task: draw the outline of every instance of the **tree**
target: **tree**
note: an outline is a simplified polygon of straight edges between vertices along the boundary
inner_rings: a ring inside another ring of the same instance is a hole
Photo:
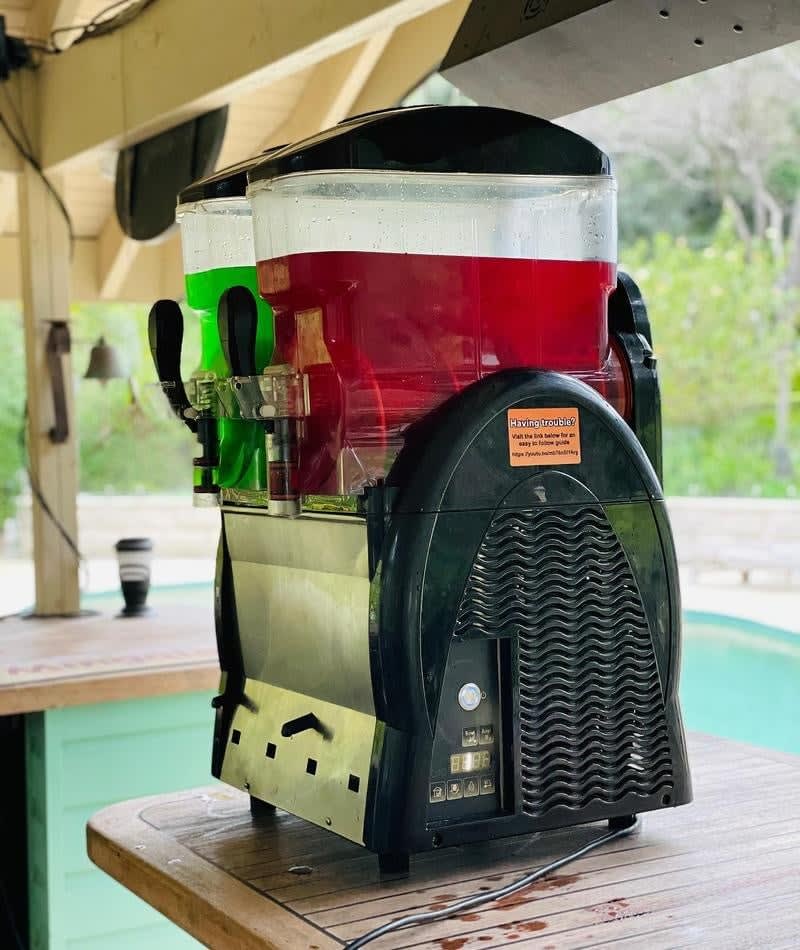
[[[15,498],[19,491],[22,462],[20,435],[22,429],[25,398],[25,364],[22,323],[18,309],[7,303],[0,307],[0,350],[4,357],[3,371],[0,375],[0,535],[5,519],[13,514]]]
[[[691,245],[685,238],[664,233],[638,241],[622,251],[621,266],[635,277],[643,292],[653,324],[655,348],[659,358],[665,438],[665,488],[669,494],[790,494],[795,490],[791,480],[774,475],[770,452],[777,379],[771,370],[781,343],[770,317],[776,306],[776,265],[768,245],[756,241],[747,247],[738,235],[731,215],[723,215],[710,241],[702,249]]]
[[[73,370],[75,374],[80,490],[94,492],[191,491],[192,457],[197,446],[192,436],[171,414],[157,385],[147,340],[145,307],[120,304],[73,305],[71,316]],[[14,501],[23,483],[23,443],[21,438],[25,400],[25,362],[22,323],[18,305],[8,304],[0,306],[0,347],[5,357],[5,366],[0,378],[0,533],[5,519],[14,513]],[[113,380],[105,384],[79,379],[88,359],[88,344],[103,334],[128,362],[132,380]],[[190,321],[185,338],[188,351],[183,366],[188,377],[198,358],[199,343]]]
[[[800,49],[798,44],[722,67],[574,115],[565,123],[598,142],[619,160],[621,187],[625,189],[627,175],[641,175],[643,166],[659,177],[661,205],[674,221],[678,207],[690,218],[688,209],[700,207],[726,213],[736,230],[746,252],[742,267],[751,268],[757,256],[770,255],[773,278],[770,309],[765,314],[776,345],[771,370],[774,381],[774,419],[772,452],[776,476],[791,477],[790,420],[794,381],[797,370],[797,341],[800,319]]]
[[[90,492],[191,491],[192,463],[196,442],[188,430],[172,415],[158,386],[147,339],[147,307],[118,304],[78,304],[72,308],[72,333],[75,338],[91,341],[101,336],[117,347],[131,374],[130,382],[117,379],[102,385],[89,380],[77,380],[77,407],[81,490]],[[185,340],[189,351],[184,360],[184,377],[189,376],[197,358],[198,333],[194,333],[189,312]],[[78,352],[73,353],[76,371],[83,372]],[[83,360],[89,357],[83,346]]]

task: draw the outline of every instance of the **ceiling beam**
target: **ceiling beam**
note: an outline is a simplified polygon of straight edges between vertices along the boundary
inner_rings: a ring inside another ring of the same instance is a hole
[[[298,103],[287,120],[261,144],[262,149],[284,142],[293,142],[336,124],[348,116],[395,105],[399,100],[436,67],[447,49],[468,5],[470,0],[451,0],[445,4],[390,30],[375,35],[363,43],[333,56],[316,66],[309,79]]]
[[[12,74],[3,84],[3,94],[0,98],[0,114],[3,118],[5,124],[9,126],[16,138],[26,144],[20,128],[20,118],[22,114],[22,86],[27,76],[29,81],[30,73],[26,69]],[[4,128],[0,127],[0,172],[21,172],[23,165],[23,161],[17,148]]]
[[[285,121],[262,142],[259,151],[278,144],[294,142],[334,125],[347,117],[390,39],[392,34],[390,30],[380,32],[365,42],[336,54],[317,65],[313,70],[297,103]]]
[[[98,299],[98,291],[96,277],[96,240],[88,238],[77,238],[74,243],[74,248],[71,261],[71,274],[70,279],[71,299],[79,301],[89,301]],[[18,301],[22,298],[20,244],[19,235],[0,235],[0,300]]]
[[[125,235],[118,222],[116,213],[112,210],[97,240],[97,286],[100,299],[117,299],[121,289],[132,270],[142,244]]]
[[[350,113],[354,115],[395,105],[431,72],[437,68],[449,46],[469,5],[469,0],[450,0],[450,2],[396,28],[371,74],[351,108]]]
[[[356,56],[351,68],[336,92],[327,111],[323,116],[319,128],[324,129],[336,124],[351,114],[353,106],[381,57],[394,31],[390,29],[376,34],[356,48]]]
[[[126,302],[150,304],[161,297],[181,298],[183,294],[183,278],[179,240],[176,234],[160,245],[141,245],[113,299]],[[99,268],[98,262],[100,242],[97,238],[82,238],[75,239],[70,271],[71,299],[80,302],[90,302],[103,299],[97,279]],[[0,235],[0,300],[17,301],[22,297],[19,235]]]
[[[18,173],[22,167],[22,161],[16,148],[7,134],[4,129],[0,128],[0,172]],[[0,114],[5,116],[8,114],[0,107]]]
[[[147,244],[140,244],[129,270],[114,299],[127,302],[139,302],[150,306],[155,301],[164,297],[179,299],[182,293],[183,278],[182,267],[177,268],[178,283],[165,283],[163,277],[165,255],[170,256],[168,250],[177,238],[176,235],[165,243],[155,245]]]
[[[82,9],[85,5],[85,0],[37,0],[29,12],[26,27],[26,35],[36,39],[47,41],[53,30],[82,22]],[[79,30],[68,33],[59,34],[56,38],[56,45],[64,50],[77,37]]]
[[[38,126],[41,162],[48,169],[77,158],[98,147],[120,147],[146,138],[193,116],[226,103],[246,91],[286,77],[444,4],[447,0],[315,0],[287,4],[279,0],[227,0],[223,6],[216,0],[160,0],[118,31],[71,48],[59,57],[47,57],[36,73],[38,91]]]

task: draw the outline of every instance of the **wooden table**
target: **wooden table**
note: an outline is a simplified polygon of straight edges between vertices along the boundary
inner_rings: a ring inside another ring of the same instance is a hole
[[[13,617],[0,622],[0,715],[31,712],[60,707],[214,688],[219,678],[210,602],[208,608],[160,607],[150,615],[121,619],[108,614],[62,619]]]
[[[402,947],[473,950],[510,945],[555,950],[592,946],[658,948],[689,947],[796,947],[800,941],[800,759],[697,734],[689,741],[696,795],[693,805],[643,816],[643,829],[633,837],[618,840],[507,900],[446,921],[403,931],[369,944],[377,948]],[[121,803],[96,814],[88,824],[88,852],[96,864],[210,947],[241,950],[260,948],[332,949],[388,920],[413,911],[438,908],[461,896],[497,887],[593,838],[603,825],[440,851],[415,857],[409,879],[380,883],[373,854],[284,813],[253,821],[245,794],[218,787]]]
[[[0,870],[18,921],[28,918],[30,950],[67,950],[71,947],[157,946],[159,950],[175,950],[190,943],[186,935],[141,904],[90,865],[85,850],[84,823],[100,805],[128,797],[188,787],[209,781],[213,716],[209,701],[219,679],[210,592],[207,607],[160,606],[144,617],[119,619],[110,613],[71,619],[10,618],[0,622],[0,727],[5,781],[0,789],[0,824],[4,846]],[[0,914],[0,946],[12,945]]]

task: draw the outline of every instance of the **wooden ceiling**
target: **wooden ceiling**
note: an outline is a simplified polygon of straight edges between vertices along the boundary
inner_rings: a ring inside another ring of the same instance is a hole
[[[134,23],[107,37],[99,37],[69,49],[77,33],[58,33],[62,55],[40,57],[40,69],[16,72],[0,93],[0,112],[19,134],[21,119],[47,173],[56,182],[71,217],[76,240],[72,266],[72,295],[76,299],[150,300],[161,294],[180,295],[182,288],[179,250],[175,233],[159,245],[138,245],[122,235],[113,209],[114,173],[119,146],[142,139],[189,116],[224,103],[230,105],[228,125],[218,167],[243,159],[279,140],[297,139],[358,112],[394,104],[441,61],[468,5],[468,0],[343,0],[332,7],[323,0],[295,4],[322,11],[311,20],[327,21],[339,30],[325,35],[322,21],[316,34],[308,14],[275,0],[156,0]],[[0,0],[9,33],[45,42],[52,28],[84,23],[108,6],[109,0]],[[0,297],[19,297],[18,220],[15,154],[0,129],[0,247]],[[226,84],[205,89],[202,72],[221,76]],[[129,51],[132,47],[142,57],[141,76],[135,76]],[[223,22],[197,27],[204,8]],[[179,33],[199,30],[194,44],[181,45]],[[213,42],[239,29],[237,45]],[[195,74],[171,97],[186,73]],[[174,69],[177,54],[184,56],[183,69]],[[115,114],[118,83],[121,119]]]

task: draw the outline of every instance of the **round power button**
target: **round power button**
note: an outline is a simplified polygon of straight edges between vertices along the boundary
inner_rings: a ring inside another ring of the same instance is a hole
[[[460,689],[458,695],[458,700],[460,707],[466,711],[474,711],[480,704],[482,695],[480,687],[474,683],[466,683]]]

